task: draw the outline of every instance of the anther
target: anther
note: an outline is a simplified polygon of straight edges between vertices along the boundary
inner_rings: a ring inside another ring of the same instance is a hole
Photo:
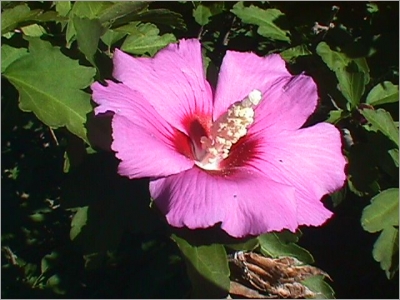
[[[259,104],[262,99],[262,93],[258,90],[252,90],[246,98],[241,101],[236,102],[229,107],[226,113],[219,117],[213,124],[211,128],[209,137],[203,136],[200,140],[201,146],[203,153],[201,157],[197,157],[199,166],[206,169],[214,169],[218,167],[219,162],[228,157],[230,149],[241,138],[246,135],[249,127],[254,121],[254,108]]]

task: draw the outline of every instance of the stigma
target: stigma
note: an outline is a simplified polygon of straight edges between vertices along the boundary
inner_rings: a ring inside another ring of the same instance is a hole
[[[240,101],[233,103],[224,114],[223,114],[211,125],[209,136],[201,136],[200,141],[201,148],[195,147],[194,152],[196,159],[195,163],[200,167],[207,170],[219,170],[219,163],[228,157],[231,147],[247,134],[248,128],[253,124],[255,114],[254,109],[262,101],[262,93],[258,90],[252,90],[247,97]]]

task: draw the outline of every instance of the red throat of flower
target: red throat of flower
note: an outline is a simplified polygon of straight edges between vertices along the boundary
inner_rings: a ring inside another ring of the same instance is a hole
[[[205,118],[198,115],[187,118],[184,123],[188,129],[189,137],[185,136],[187,141],[183,141],[183,137],[174,140],[179,151],[183,154],[193,159],[198,167],[208,171],[223,171],[229,165],[236,164],[242,160],[238,160],[234,152],[237,154],[244,152],[248,154],[254,153],[250,149],[255,145],[249,145],[249,143],[243,143],[247,134],[248,128],[253,124],[255,115],[254,111],[255,107],[259,104],[262,98],[262,93],[258,90],[253,90],[246,98],[231,105],[226,112],[213,122],[209,121]]]

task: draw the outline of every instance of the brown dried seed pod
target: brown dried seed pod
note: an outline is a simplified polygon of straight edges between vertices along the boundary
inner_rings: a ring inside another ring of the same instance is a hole
[[[263,299],[270,298],[269,296],[265,295],[262,294],[257,291],[247,287],[240,283],[234,281],[230,281],[230,288],[229,292],[230,294],[248,298],[251,299]]]

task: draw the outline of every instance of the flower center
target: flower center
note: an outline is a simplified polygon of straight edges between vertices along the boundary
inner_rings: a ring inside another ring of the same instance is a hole
[[[247,130],[254,121],[254,109],[260,102],[262,98],[262,93],[258,90],[252,90],[246,98],[231,105],[226,112],[217,119],[211,126],[209,136],[202,136],[200,139],[200,146],[194,146],[194,154],[196,158],[196,165],[207,170],[218,170],[220,162],[229,156],[229,152],[232,146],[241,138],[247,134]]]

